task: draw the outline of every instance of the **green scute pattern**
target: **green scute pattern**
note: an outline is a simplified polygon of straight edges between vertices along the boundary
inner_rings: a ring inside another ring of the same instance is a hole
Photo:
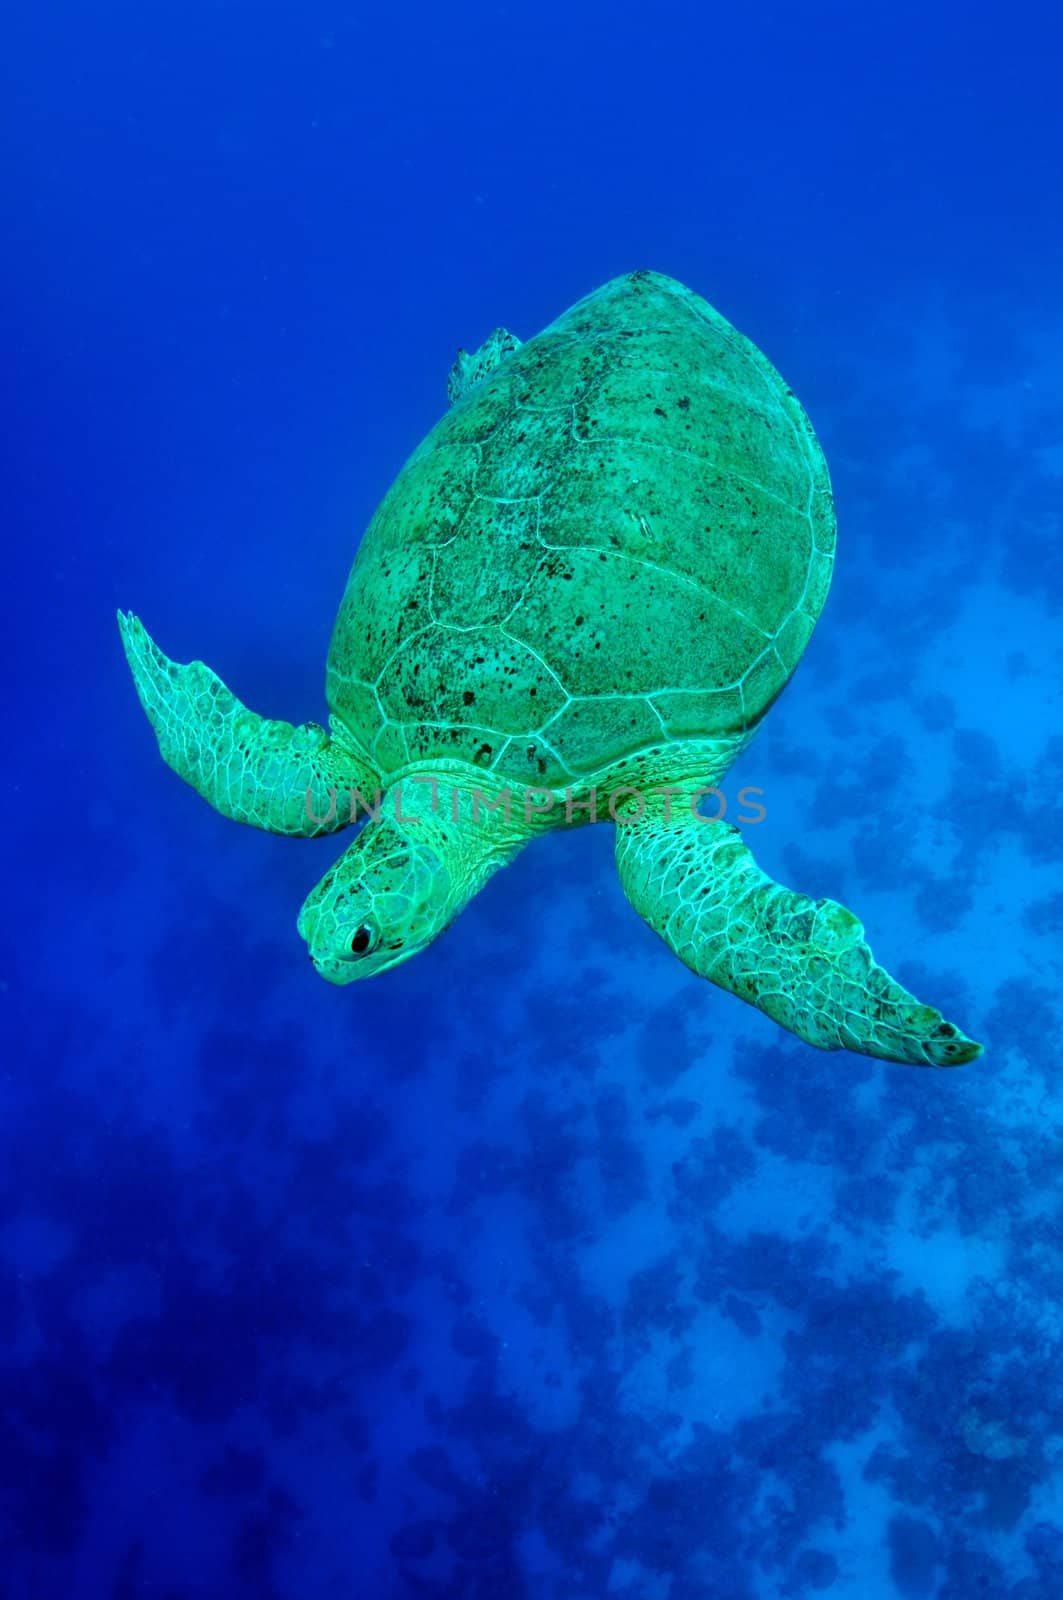
[[[415,452],[380,507],[360,547],[334,629],[327,688],[332,710],[385,778],[412,763],[447,757],[490,770],[504,781],[573,785],[641,749],[682,737],[731,737],[755,726],[799,661],[827,596],[836,531],[827,468],[804,411],[769,362],[699,296],[659,274],[634,273],[609,283],[480,377]]]

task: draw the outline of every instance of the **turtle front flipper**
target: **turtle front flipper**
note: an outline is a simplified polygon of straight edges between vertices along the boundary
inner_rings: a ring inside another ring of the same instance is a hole
[[[169,766],[224,816],[276,834],[308,836],[334,832],[351,821],[351,788],[369,797],[375,781],[353,753],[335,743],[321,726],[311,722],[298,726],[261,717],[246,708],[204,663],[175,664],[162,653],[135,616],[118,612],[119,627],[140,700],[158,738],[160,752]]]
[[[759,869],[735,827],[677,811],[670,820],[651,815],[618,824],[616,850],[620,878],[630,902],[690,969],[755,1006],[807,1042],[821,1049],[845,1049],[889,1060],[938,1067],[961,1065],[981,1055],[981,1048],[931,1007],[920,1003],[874,961],[858,918],[831,899],[814,900],[778,885]]]

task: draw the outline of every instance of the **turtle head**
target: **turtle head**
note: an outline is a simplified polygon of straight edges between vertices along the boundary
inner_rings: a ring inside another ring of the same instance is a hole
[[[382,818],[366,827],[309,895],[301,911],[297,924],[318,974],[338,986],[387,970],[421,951],[447,927],[468,897],[454,894],[450,873],[427,837],[422,841],[415,826],[403,831],[391,820]]]

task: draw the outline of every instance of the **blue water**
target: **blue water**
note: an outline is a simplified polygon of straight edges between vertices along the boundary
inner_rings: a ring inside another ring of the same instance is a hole
[[[0,1591],[7,1600],[754,1600],[825,1594],[844,1600],[1031,1600],[1063,1594],[1063,1094],[1060,1077],[1063,868],[1063,252],[1058,11],[1045,6],[587,4],[377,7],[127,3],[24,5],[5,20],[2,76],[7,753],[0,1099]],[[133,607],[175,658],[203,657],[258,711],[320,720],[328,633],[358,537],[403,459],[440,415],[452,354],[502,322],[526,338],[601,281],[642,265],[687,281],[763,347],[811,411],[833,472],[841,530],[833,595],[801,669],[734,776],[766,791],[757,857],[778,878],[853,906],[881,959],[988,1045],[981,1063],[942,1075],[811,1050],[684,970],[624,903],[605,827],[544,841],[497,878],[437,946],[374,983],[334,991],[312,973],[293,925],[300,902],[344,841],[289,842],[225,823],[163,767],[128,679],[113,612]]]

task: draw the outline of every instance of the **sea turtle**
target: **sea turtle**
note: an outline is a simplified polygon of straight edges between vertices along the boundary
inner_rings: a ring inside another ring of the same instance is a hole
[[[307,836],[333,831],[367,810],[372,818],[305,901],[297,924],[318,973],[339,984],[403,962],[439,935],[487,880],[538,833],[600,819],[615,822],[618,875],[631,904],[687,965],[815,1045],[940,1067],[972,1060],[981,1049],[875,965],[858,920],[839,904],[783,889],[762,872],[731,822],[707,819],[697,799],[727,771],[795,670],[828,595],[836,528],[827,466],[804,410],[767,359],[699,296],[666,276],[639,270],[604,284],[526,344],[499,328],[473,356],[461,351],[449,379],[450,409],[408,461],[380,506],[358,550],[333,632],[326,676],[331,729],[266,720],[248,710],[201,661],[179,666],[163,655],[134,616],[118,614],[128,660],[165,760],[222,814],[273,832]]]

